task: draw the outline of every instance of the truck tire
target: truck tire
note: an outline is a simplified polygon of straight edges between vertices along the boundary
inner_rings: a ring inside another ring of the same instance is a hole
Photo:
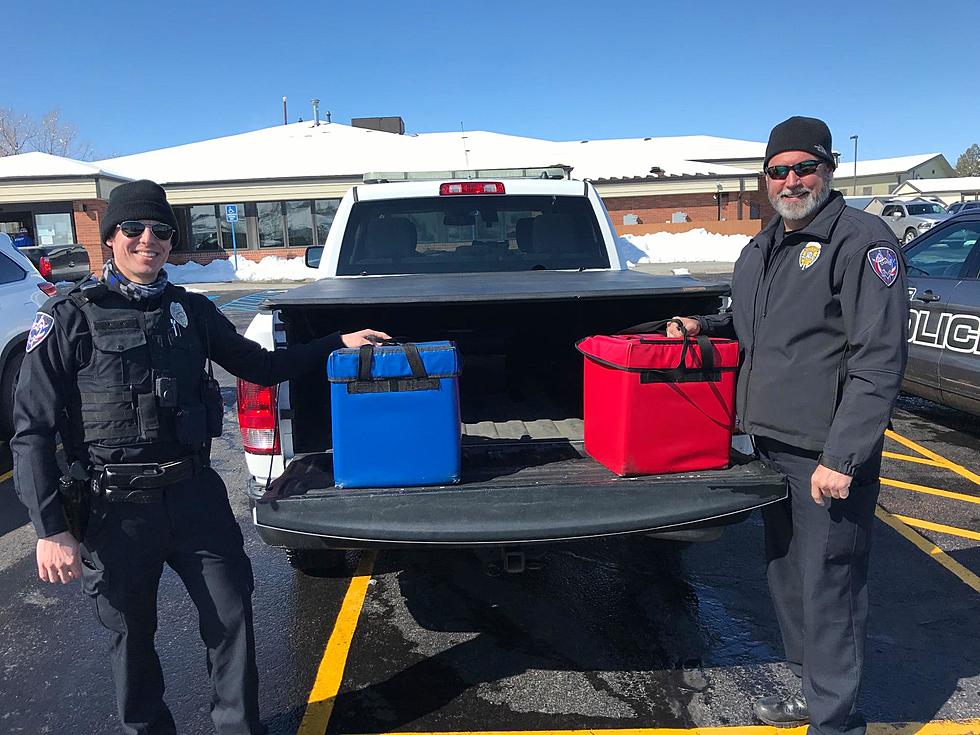
[[[0,433],[6,437],[12,436],[14,430],[13,423],[13,413],[14,395],[20,370],[25,356],[22,345],[11,353],[7,363],[3,368],[2,378],[0,378]]]
[[[918,234],[916,230],[912,229],[908,229],[905,234],[901,244],[906,245],[912,241]]]
[[[348,576],[347,558],[346,551],[335,549],[300,549],[286,548],[285,553],[290,566],[308,576],[320,578],[331,578]]]

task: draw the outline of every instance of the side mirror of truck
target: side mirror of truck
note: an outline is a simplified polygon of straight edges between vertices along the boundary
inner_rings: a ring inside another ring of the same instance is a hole
[[[306,249],[304,258],[306,266],[310,268],[318,268],[321,260],[324,248],[321,246],[313,246]]]

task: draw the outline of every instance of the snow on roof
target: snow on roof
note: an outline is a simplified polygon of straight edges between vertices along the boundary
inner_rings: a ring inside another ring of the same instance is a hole
[[[90,177],[102,175],[118,176],[116,174],[106,170],[97,165],[79,161],[72,159],[40,152],[29,152],[0,158],[0,178],[36,178],[77,176]]]
[[[941,152],[900,157],[869,160],[863,161],[859,160],[857,166],[857,176],[864,176],[881,175],[906,172],[935,158],[942,156]],[[844,177],[854,174],[854,161],[839,161],[835,176]]]
[[[654,166],[664,170],[665,175],[744,174],[756,172],[697,161],[707,158],[762,156],[764,144],[706,136],[557,142],[485,131],[445,132],[399,135],[333,123],[302,122],[101,161],[133,178],[149,178],[164,184],[197,182],[347,176],[356,178],[369,171],[403,171],[533,167],[563,164],[573,166],[573,177],[597,179],[647,177]]]
[[[964,177],[929,179],[915,179],[909,180],[903,183],[902,187],[909,186],[913,187],[918,191],[924,193],[971,191],[980,191],[980,177]]]

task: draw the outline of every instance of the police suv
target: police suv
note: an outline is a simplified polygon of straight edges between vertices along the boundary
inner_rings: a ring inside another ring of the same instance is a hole
[[[518,571],[526,545],[626,534],[666,534],[687,539],[710,537],[760,507],[786,497],[784,478],[750,457],[737,457],[729,469],[643,477],[618,477],[588,457],[583,450],[583,361],[573,345],[591,334],[612,334],[638,323],[682,314],[715,312],[730,289],[725,282],[704,282],[681,276],[655,276],[628,270],[606,209],[590,183],[566,179],[562,169],[370,175],[342,199],[324,247],[307,251],[307,263],[319,267],[319,280],[268,299],[245,335],[270,349],[371,325],[408,342],[453,339],[465,365],[460,380],[463,446],[462,482],[448,486],[353,489],[335,487],[332,475],[329,395],[326,370],[269,389],[240,381],[238,408],[258,534],[268,544],[286,547],[291,563],[302,570],[336,564],[338,550],[375,547],[490,547],[503,550],[503,567]]]
[[[909,329],[909,359],[903,386],[906,391],[980,416],[980,211],[967,211],[937,224],[926,234],[914,240],[904,250],[909,281],[910,318]]]

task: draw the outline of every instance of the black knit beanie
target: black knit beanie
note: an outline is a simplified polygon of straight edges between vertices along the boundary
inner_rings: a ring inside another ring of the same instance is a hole
[[[147,180],[139,180],[118,186],[111,192],[107,209],[101,221],[100,230],[101,243],[105,243],[112,235],[115,229],[121,222],[129,220],[152,220],[170,225],[175,229],[171,242],[172,246],[176,246],[179,235],[176,217],[167,200],[165,190],[154,182]]]
[[[831,168],[837,168],[832,149],[832,137],[828,126],[821,120],[814,118],[794,116],[778,124],[772,129],[765,154],[764,168],[768,167],[770,159],[781,153],[789,151],[805,151],[830,164]]]

